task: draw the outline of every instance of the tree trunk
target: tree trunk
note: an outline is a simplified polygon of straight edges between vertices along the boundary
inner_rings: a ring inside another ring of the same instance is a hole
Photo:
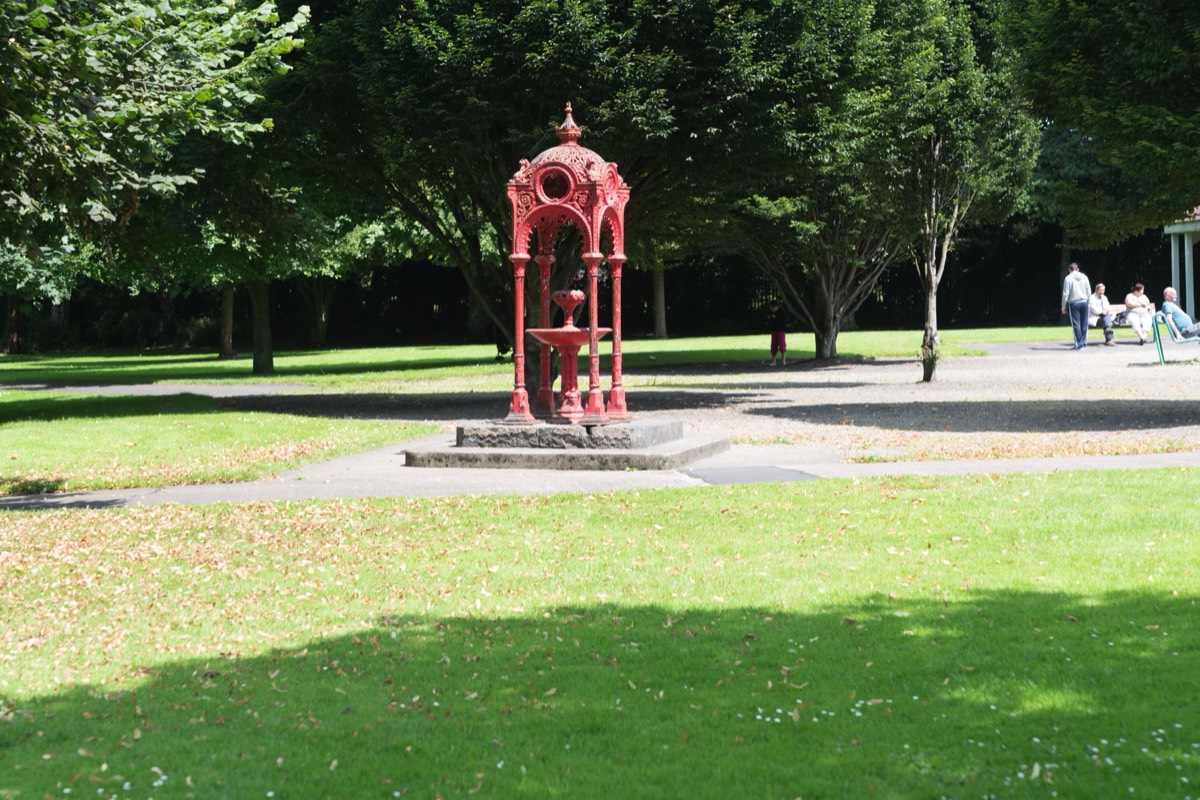
[[[218,359],[223,360],[236,359],[233,343],[234,306],[235,286],[230,283],[222,286],[221,295],[220,339]]]
[[[297,284],[301,293],[309,305],[309,309],[312,315],[311,320],[310,338],[313,345],[317,347],[324,347],[327,342],[328,322],[336,286],[336,282],[329,278],[321,276],[314,277],[301,277]]]
[[[927,277],[925,296],[925,324],[921,352],[923,371],[923,382],[933,382],[939,357],[940,337],[938,332],[937,315],[937,289]]]
[[[157,292],[157,299],[160,312],[157,331],[153,335],[153,340],[156,345],[175,345],[179,343],[174,304],[172,294],[166,287],[160,287]]]
[[[655,325],[654,330],[654,338],[659,339],[668,339],[666,319],[665,274],[665,269],[656,269],[653,273],[653,300]]]
[[[251,303],[253,323],[253,362],[252,373],[258,375],[274,374],[271,326],[271,313],[269,283],[264,280],[256,280],[248,285]]]
[[[816,352],[815,358],[819,360],[837,358],[836,342],[839,329],[839,322],[831,317],[821,321],[814,331]]]
[[[7,355],[23,354],[28,352],[28,343],[26,331],[26,318],[22,305],[22,299],[14,294],[8,294],[7,303],[3,347],[0,351]]]
[[[1072,260],[1072,255],[1067,230],[1063,227],[1060,250],[1060,265],[1057,284],[1055,288],[1055,296],[1056,301],[1060,299],[1060,293],[1064,285],[1064,281],[1069,269],[1069,265]],[[1061,312],[1060,308],[1059,322],[1064,323],[1067,319],[1067,315]],[[1057,301],[1054,307],[1060,307]]]
[[[64,300],[60,303],[56,303],[51,306],[50,317],[52,324],[61,330],[65,331],[70,321],[70,298]]]

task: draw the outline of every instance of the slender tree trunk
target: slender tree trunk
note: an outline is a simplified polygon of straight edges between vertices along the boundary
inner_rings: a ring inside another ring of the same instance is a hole
[[[229,283],[222,286],[221,293],[221,308],[219,354],[218,358],[223,361],[236,358],[233,343],[234,306],[235,288],[234,284]]]
[[[312,344],[316,347],[321,348],[325,347],[327,343],[328,323],[330,308],[327,302],[318,308],[314,309],[314,319],[312,335]]]
[[[1065,278],[1068,272],[1069,266],[1072,260],[1072,254],[1067,230],[1063,227],[1060,248],[1060,264],[1057,284],[1055,288],[1056,293],[1055,296],[1056,301],[1060,300],[1060,293],[1063,287]],[[1060,311],[1059,322],[1065,322],[1067,318],[1066,314]],[[1059,307],[1057,301],[1055,307]]]
[[[323,347],[327,344],[328,323],[337,282],[328,277],[301,277],[297,283],[301,293],[307,301],[312,317],[310,336],[313,345]]]
[[[70,321],[70,299],[68,298],[59,303],[52,304],[50,315],[51,322],[61,330],[65,330]]]
[[[173,299],[169,290],[161,286],[157,292],[157,299],[160,312],[157,331],[153,335],[154,343],[158,345],[173,345],[178,344],[176,317]]]
[[[939,358],[940,338],[938,331],[937,316],[937,288],[927,276],[922,276],[925,284],[925,323],[921,351],[923,371],[923,382],[933,382]]]
[[[11,355],[28,353],[28,343],[26,331],[26,317],[22,307],[22,301],[20,297],[10,293],[7,297],[4,337],[2,352]]]
[[[655,269],[653,273],[653,282],[654,330],[655,339],[668,339],[666,310],[665,269]]]
[[[253,323],[253,374],[274,374],[271,323],[271,311],[269,283],[264,280],[256,280],[248,285],[251,303]]]

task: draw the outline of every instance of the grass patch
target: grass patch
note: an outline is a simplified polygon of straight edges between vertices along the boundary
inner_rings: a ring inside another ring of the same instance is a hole
[[[0,378],[11,383],[117,384],[121,383],[202,382],[301,383],[318,387],[336,387],[343,390],[377,390],[381,385],[453,378],[490,377],[502,384],[512,371],[511,362],[496,363],[494,345],[439,345],[316,351],[292,351],[276,353],[274,376],[251,375],[249,358],[219,361],[213,354],[195,352],[87,354],[0,357]],[[666,339],[625,339],[622,348],[625,368],[633,370],[687,365],[757,363],[766,360],[768,338],[764,335]],[[845,357],[917,357],[921,335],[919,331],[844,332],[838,336],[838,355]],[[1061,338],[1065,329],[1055,327],[942,330],[943,356],[982,354],[972,344],[990,342],[1043,341]],[[789,334],[789,357],[796,362],[815,357],[813,334]]]
[[[1007,797],[1187,797],[1200,777],[1200,713],[1190,701],[1200,663],[1199,582],[1194,531],[1200,526],[1200,473],[1188,469],[1136,473],[885,479],[550,497],[497,497],[13,513],[0,520],[0,590],[4,643],[0,651],[0,797],[206,797]],[[1134,528],[1124,520],[1149,497],[1172,512],[1173,523]]]
[[[187,394],[156,397],[107,396],[27,391],[0,391],[0,492],[10,494],[248,481],[267,477],[301,465],[434,432],[437,426],[415,423],[307,417],[273,413],[228,411],[212,398]]]
[[[0,374],[5,382],[33,384],[45,383],[94,384],[181,382],[226,383],[303,383],[340,385],[367,382],[374,384],[394,380],[511,373],[512,367],[495,361],[495,346],[458,345],[311,351],[287,351],[276,353],[274,358],[275,374],[268,376],[252,375],[250,357],[222,361],[209,352],[159,352],[0,357]]]

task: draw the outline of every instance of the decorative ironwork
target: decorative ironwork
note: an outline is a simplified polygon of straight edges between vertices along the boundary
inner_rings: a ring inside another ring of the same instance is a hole
[[[595,152],[578,144],[583,131],[574,121],[570,101],[566,104],[564,121],[555,129],[560,142],[527,161],[522,159],[507,187],[513,218],[511,255],[515,287],[514,388],[506,423],[533,424],[538,417],[589,425],[630,420],[623,390],[621,348],[621,274],[624,260],[624,210],[629,198],[629,188],[619,174],[616,163],[607,162]],[[550,300],[549,277],[558,233],[568,221],[578,228],[587,283],[587,337],[550,328]],[[547,346],[541,347],[541,382],[531,411],[525,384],[524,313],[525,267],[530,258],[530,239],[536,232],[540,299],[539,328],[528,331],[546,345],[558,347],[563,364],[563,382],[560,397],[574,390],[571,405],[555,409],[549,377],[550,358]],[[612,287],[612,329],[599,327],[598,278],[601,261],[608,263]],[[583,404],[576,385],[568,386],[567,345],[572,346],[570,380],[576,380],[574,360],[583,340],[587,342],[589,387]],[[600,385],[598,341],[612,330],[611,384],[606,403]],[[601,240],[611,248],[604,253]]]

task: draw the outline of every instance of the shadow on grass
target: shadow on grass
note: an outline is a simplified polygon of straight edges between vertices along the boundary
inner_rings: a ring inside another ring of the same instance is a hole
[[[0,473],[0,492],[9,495],[34,495],[51,494],[59,491],[63,485],[63,481],[55,479],[35,478],[28,478],[20,474],[8,474]]]
[[[255,375],[251,372],[252,360],[248,357],[222,361],[214,357],[179,356],[105,357],[102,364],[80,363],[67,359],[45,358],[46,363],[37,367],[29,366],[37,360],[26,358],[20,370],[0,370],[3,382],[14,384],[135,384],[168,381],[244,380],[250,382],[285,378],[302,379],[306,377],[384,373],[463,367],[498,366],[492,358],[452,357],[434,355],[378,360],[353,360],[352,351],[337,351],[350,356],[343,360],[296,364],[288,364],[289,357],[311,355],[307,353],[276,353],[274,373],[270,376]]]
[[[914,432],[1076,432],[1113,436],[1118,430],[1166,430],[1196,424],[1194,401],[1130,399],[1119,400],[971,401],[927,403],[854,403],[798,404],[779,393],[814,388],[829,389],[832,384],[796,380],[764,387],[745,384],[682,389],[665,387],[628,389],[627,396],[632,412],[663,412],[735,408],[740,413],[819,425],[842,425]],[[232,412],[262,412],[338,419],[421,420],[500,419],[508,412],[509,394],[503,391],[457,393],[268,393],[214,398],[196,394],[150,395],[78,395],[66,393],[0,402],[0,423],[72,419],[115,419],[159,415],[167,416]],[[859,384],[847,383],[832,385],[852,393]]]
[[[1121,400],[971,401],[927,403],[836,403],[821,405],[776,405],[751,408],[745,413],[770,416],[805,423],[926,432],[1079,432],[1116,436],[1122,431],[1166,429],[1197,425],[1196,404],[1193,400],[1166,401],[1129,398]]]
[[[149,354],[144,356],[111,356],[96,364],[93,356],[84,362],[60,357],[31,357],[0,362],[23,365],[20,369],[0,370],[0,380],[13,385],[139,384],[156,382],[229,381],[261,382],[265,377],[251,374],[251,358],[220,360],[213,356],[172,356]],[[324,351],[276,353],[275,370],[268,380],[289,379],[297,380],[325,376],[399,373],[460,368],[489,368],[500,371],[512,370],[511,357],[499,363],[493,357],[461,356],[422,352],[404,347],[404,355],[380,360],[354,359],[354,351],[330,351],[329,358],[318,363],[289,363],[289,359],[320,358]],[[740,373],[763,366],[770,357],[756,350],[695,349],[675,351],[623,353],[623,367],[626,372],[642,374]],[[795,369],[828,370],[869,361],[852,355],[824,361],[813,360],[815,352],[798,350],[789,356]],[[611,360],[602,346],[601,369],[609,372]],[[580,364],[586,364],[586,353],[580,356]]]
[[[5,477],[0,477],[0,484],[8,495],[0,497],[0,512],[37,511],[56,509],[99,509],[125,507],[129,502],[121,498],[105,500],[97,499],[91,492],[58,492],[60,483],[31,481],[7,483]]]
[[[315,417],[344,416],[357,418],[454,420],[461,419],[501,419],[508,413],[511,394],[507,392],[457,394],[433,393],[424,394],[410,393],[397,394],[371,393],[284,395],[264,395],[221,399],[222,407],[234,410],[296,414]],[[714,391],[636,390],[628,393],[636,401],[635,412],[644,411],[721,408],[755,396],[747,393]]]
[[[0,796],[155,796],[320,798],[345,797],[938,797],[1043,797],[1182,796],[1200,776],[1200,712],[1193,701],[1200,656],[1197,598],[1162,592],[1123,593],[1094,598],[1016,591],[974,592],[944,600],[899,600],[880,595],[810,614],[784,614],[764,608],[680,611],[651,606],[587,605],[486,617],[391,616],[365,621],[363,631],[245,658],[230,654],[145,668],[136,684],[108,694],[81,686],[19,702],[0,700]]]
[[[62,393],[28,399],[7,400],[0,403],[0,423],[27,421],[50,421],[68,419],[115,419],[140,416],[210,414],[220,411],[218,401],[209,397],[191,394],[163,395],[144,397],[125,395],[101,396]]]

